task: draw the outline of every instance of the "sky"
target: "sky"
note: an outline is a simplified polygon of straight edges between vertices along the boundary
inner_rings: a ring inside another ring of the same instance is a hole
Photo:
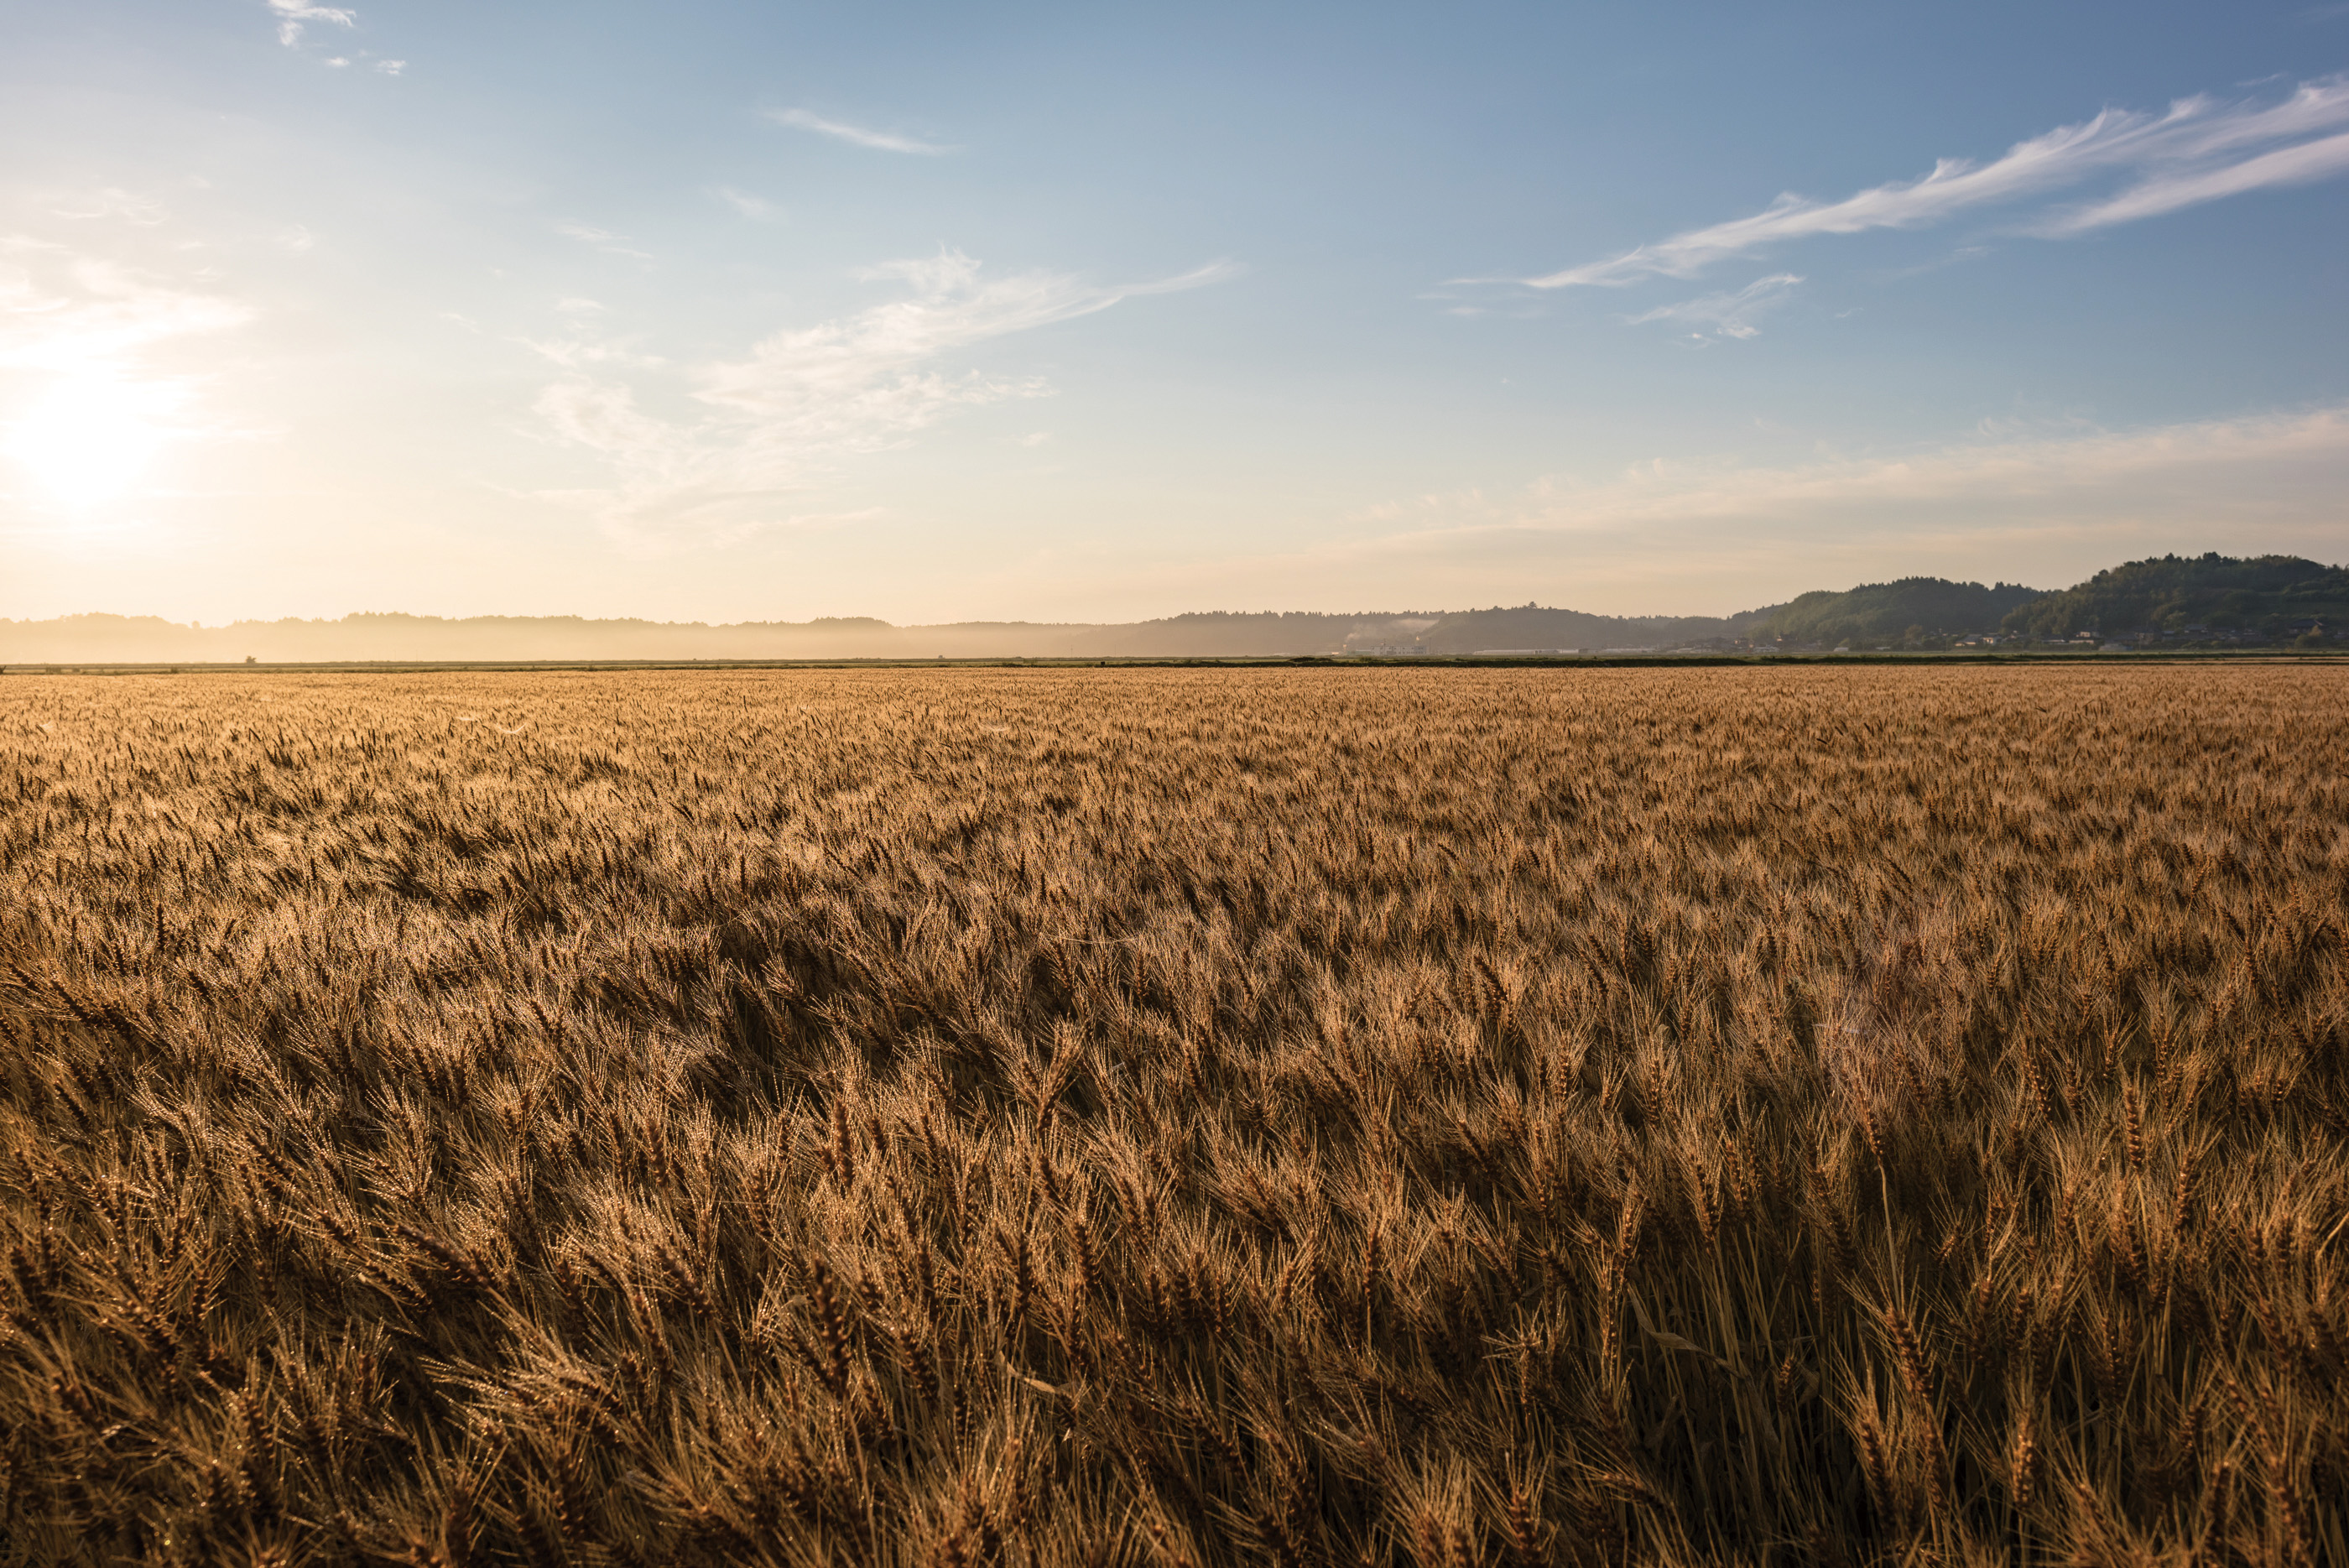
[[[1436,610],[1529,601],[1617,614],[1716,614],[1913,573],[2060,587],[2118,561],[2169,552],[2349,554],[2349,4],[1221,5],[621,4],[612,0],[88,0],[0,7],[0,617],[105,611],[202,621],[379,611],[623,616],[677,620],[1124,620],[1198,609]]]

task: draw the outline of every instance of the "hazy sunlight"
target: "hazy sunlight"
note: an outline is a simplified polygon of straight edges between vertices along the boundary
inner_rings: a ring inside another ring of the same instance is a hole
[[[5,454],[55,500],[75,507],[97,506],[121,498],[136,482],[169,434],[156,419],[173,400],[167,389],[102,374],[64,377],[9,427]]]

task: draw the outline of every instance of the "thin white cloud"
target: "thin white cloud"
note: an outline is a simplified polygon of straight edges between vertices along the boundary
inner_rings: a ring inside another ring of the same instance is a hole
[[[1691,277],[1713,264],[1772,245],[1816,235],[1926,227],[1973,209],[2041,199],[2118,172],[2137,177],[2131,188],[2075,213],[2042,217],[2034,233],[2073,234],[2257,189],[2327,178],[2349,170],[2349,157],[2327,133],[2349,125],[2349,78],[2335,77],[2302,84],[2287,99],[2264,105],[2223,103],[2206,96],[2178,100],[2162,114],[2112,109],[2023,142],[1989,164],[1946,158],[1920,180],[1882,184],[1832,203],[1785,193],[1760,213],[1683,233],[1611,258],[1516,281],[1536,288],[1628,285],[1651,276]]]
[[[2105,202],[2063,215],[2039,230],[2045,234],[2062,236],[2137,220],[2252,191],[2310,183],[2349,172],[2349,133],[2279,150],[2220,168],[2176,171],[2152,178]]]
[[[634,248],[625,243],[626,237],[595,226],[574,223],[555,224],[554,232],[563,236],[591,245],[606,254],[641,261],[649,261],[654,259],[649,254]]]
[[[65,200],[64,204],[49,209],[50,216],[77,221],[116,218],[141,226],[157,226],[169,221],[169,211],[154,198],[109,187],[78,194]]]
[[[667,369],[670,362],[661,357],[640,352],[628,341],[605,340],[595,337],[574,320],[571,337],[557,339],[521,338],[516,340],[555,365],[573,370],[585,370],[589,369],[657,370]]]
[[[1237,269],[1222,263],[1174,277],[1123,286],[1102,286],[1049,272],[988,277],[977,262],[958,252],[885,265],[864,275],[904,284],[906,296],[821,326],[779,332],[755,344],[744,358],[694,366],[655,383],[585,372],[601,349],[582,340],[540,349],[581,373],[547,387],[536,409],[551,433],[605,460],[614,473],[611,487],[560,497],[593,507],[617,535],[641,546],[739,538],[788,511],[783,499],[806,488],[834,459],[893,447],[959,409],[1050,393],[1042,380],[941,368],[943,357],[994,338],[1093,314],[1128,298],[1200,286],[1233,275]],[[674,412],[655,412],[647,402],[666,403]]]
[[[357,25],[357,13],[350,9],[310,5],[305,0],[268,0],[269,9],[278,19],[278,36],[281,45],[289,47],[297,47],[304,35],[305,23],[326,23],[350,28]]]
[[[1580,609],[1625,614],[1730,613],[1816,588],[1916,572],[1988,580],[1996,576],[2059,587],[2124,557],[2162,553],[2291,551],[2335,561],[2349,531],[2349,405],[2129,430],[1998,430],[1897,452],[1781,462],[1654,461],[1592,480],[1557,476],[1520,489],[1405,497],[1353,514],[1348,538],[1301,550],[1194,556],[1153,564],[1153,590],[1277,597],[1305,582],[1330,601],[1396,604],[1491,603],[1496,587]],[[1083,598],[1131,584],[1030,573],[1022,588]]]
[[[768,199],[728,186],[711,188],[710,194],[731,208],[740,216],[757,222],[771,222],[779,220],[782,214],[781,208]]]
[[[358,13],[352,8],[309,4],[307,0],[267,0],[268,8],[277,21],[277,36],[281,46],[290,49],[304,48],[307,24],[324,24],[349,30],[358,26]],[[379,74],[393,77],[401,75],[409,62],[404,59],[381,57],[366,48],[350,53],[315,57],[329,69],[346,69],[364,63]]]
[[[1784,301],[1794,287],[1805,281],[1798,274],[1777,274],[1759,279],[1740,290],[1706,295],[1676,304],[1664,306],[1626,318],[1628,325],[1639,325],[1661,321],[1711,328],[1715,336],[1742,339],[1758,336],[1760,328],[1753,324],[1754,318]]]
[[[775,122],[874,150],[919,155],[941,155],[957,150],[951,147],[931,143],[900,134],[880,131],[822,117],[808,109],[795,109],[765,111],[766,117]]]
[[[254,313],[242,304],[155,281],[115,264],[19,236],[0,241],[0,255],[20,259],[0,263],[0,369],[66,374],[121,366],[168,339],[229,329],[246,323]]]
[[[2349,405],[2123,431],[2010,431],[1989,426],[1975,439],[1884,454],[1775,464],[1658,460],[1634,464],[1611,479],[1547,478],[1513,497],[1424,497],[1417,507],[1432,524],[1350,547],[1370,553],[1443,551],[1509,537],[1612,535],[1653,553],[1662,529],[1679,529],[1728,545],[1777,538],[1878,537],[1907,532],[2119,524],[2188,530],[2199,526],[2234,531],[2251,522],[2303,536],[2349,524]],[[1392,508],[1384,515],[1402,521],[1412,509]]]
[[[1760,519],[1811,520],[1881,506],[1997,505],[2021,510],[2126,509],[2177,487],[2218,474],[2220,488],[2242,484],[2247,474],[2265,472],[2282,487],[2292,465],[2317,462],[2334,471],[2349,457],[2349,407],[2117,431],[2087,430],[2033,434],[1990,431],[1985,438],[1880,456],[1822,459],[1795,465],[1754,466],[1653,462],[1636,466],[1616,480],[1585,487],[1554,480],[1539,487],[1528,525],[1581,529],[1626,522]],[[2339,518],[2349,505],[2335,500],[2330,513]]]

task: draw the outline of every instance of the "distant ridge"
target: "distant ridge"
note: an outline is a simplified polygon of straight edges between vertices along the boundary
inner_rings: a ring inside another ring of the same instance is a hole
[[[1883,584],[1863,585],[1843,593],[1818,591],[1805,594],[1766,617],[1756,629],[1772,638],[1801,643],[1900,640],[1913,633],[1935,638],[1994,630],[2010,611],[2046,597],[2044,591],[2002,582],[1992,587],[1930,577],[1911,577]]]
[[[1609,617],[1531,604],[1444,612],[1197,612],[1133,623],[964,622],[903,627],[864,617],[718,625],[559,617],[438,617],[368,612],[329,620],[284,619],[200,628],[155,618],[92,613],[36,621],[0,620],[0,664],[430,661],[477,662],[730,659],[1299,656],[1346,652],[1384,654],[1718,647],[1774,643],[1816,647],[1998,632],[2035,637],[2180,635],[2196,627],[2276,638],[2322,622],[2336,633],[2349,623],[2349,570],[2282,555],[2235,559],[2215,554],[2130,561],[2060,592],[1919,576],[1812,594],[1730,617]]]
[[[902,627],[865,617],[716,625],[568,617],[447,618],[391,613],[358,613],[330,620],[242,621],[224,627],[191,627],[152,617],[83,614],[40,621],[0,621],[0,664],[233,662],[251,657],[264,662],[627,660],[852,659],[1302,656],[1348,651],[1469,652],[1490,647],[1641,646],[1731,636],[1739,618],[1612,618],[1532,607],[1450,613],[1199,612],[1130,624],[969,622]]]

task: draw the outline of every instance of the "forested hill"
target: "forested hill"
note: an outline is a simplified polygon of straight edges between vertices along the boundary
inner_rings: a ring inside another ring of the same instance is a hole
[[[1206,657],[1303,656],[1325,653],[1346,646],[1349,640],[1402,641],[1436,617],[1392,614],[1346,615],[1307,612],[1196,612],[1135,623],[1088,627],[1070,640],[1071,654],[1113,657]]]
[[[2142,631],[2181,631],[2191,626],[2281,634],[2295,629],[2294,623],[2315,618],[2336,628],[2349,620],[2349,569],[2288,556],[2233,558],[2212,553],[2192,558],[2171,556],[2132,562],[2099,572],[2086,582],[2015,607],[2004,617],[2004,629],[2033,637],[2062,638],[2086,631],[2116,636]]]
[[[1419,646],[1430,653],[1468,653],[1494,649],[1576,649],[1591,652],[1614,648],[1671,647],[1710,640],[1744,638],[1770,610],[1749,611],[1734,617],[1630,618],[1610,617],[1528,605],[1513,608],[1498,607],[1445,614],[1419,635]]]
[[[1751,635],[1778,639],[1791,643],[1898,642],[1912,633],[1928,638],[1992,631],[2015,608],[2045,597],[2043,590],[2001,582],[1988,588],[1980,583],[1917,576],[1879,584],[1863,585],[1843,592],[1816,591],[1803,595],[1764,617]]]
[[[2142,632],[2186,633],[2189,628],[2286,636],[2315,618],[2336,629],[2349,622],[2349,570],[2285,555],[2240,558],[2213,554],[2148,558],[2106,569],[2069,588],[2048,593],[2004,581],[1992,585],[1918,576],[1835,592],[1809,592],[1758,619],[1750,636],[1803,645],[1878,644],[1994,631],[2041,639],[2067,639],[2081,633],[2124,637]]]

